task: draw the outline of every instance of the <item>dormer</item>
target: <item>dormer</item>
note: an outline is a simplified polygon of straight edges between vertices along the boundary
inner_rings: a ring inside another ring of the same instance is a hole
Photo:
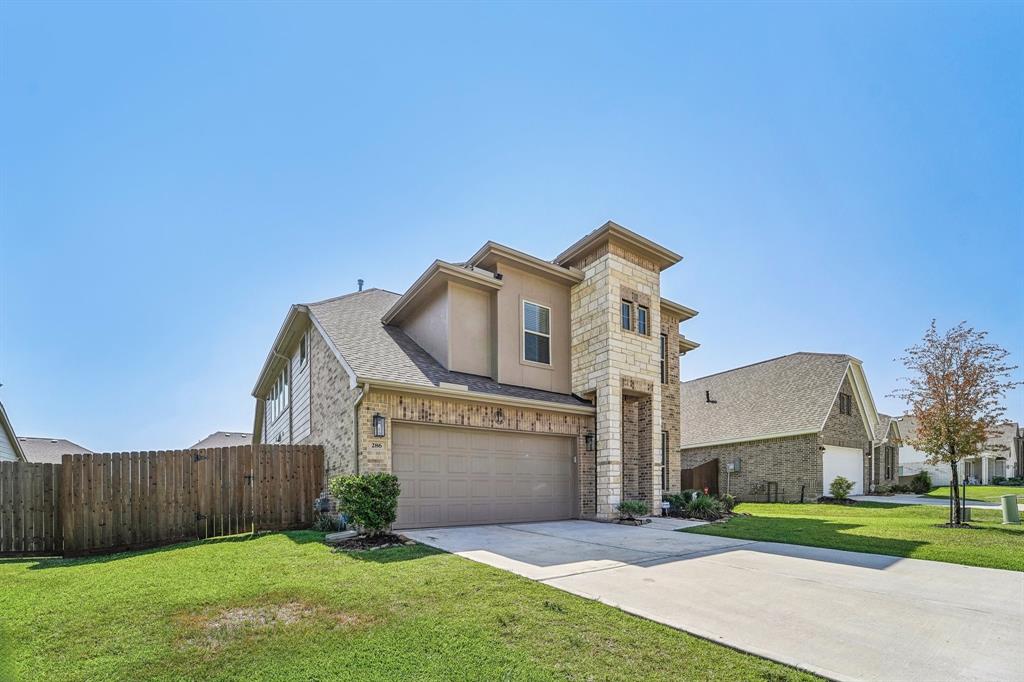
[[[491,375],[492,362],[494,294],[503,288],[503,281],[492,272],[468,265],[459,265],[436,260],[395,303],[382,319],[383,324],[398,326],[447,370],[486,376]]]

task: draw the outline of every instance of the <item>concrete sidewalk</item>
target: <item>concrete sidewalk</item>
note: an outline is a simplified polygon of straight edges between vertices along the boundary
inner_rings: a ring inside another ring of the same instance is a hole
[[[784,544],[747,541],[678,532],[650,526],[635,527],[579,521],[431,529],[403,532],[413,539],[562,589],[727,645],[840,680],[1024,680],[1024,573]]]
[[[857,501],[872,502],[891,504],[937,506],[948,507],[949,503],[947,499],[925,497],[911,494],[898,494],[889,496],[881,495],[854,495],[849,498]],[[973,501],[968,500],[966,506],[970,508],[998,510],[1002,507],[998,504]],[[1017,506],[1024,508],[1024,503]]]

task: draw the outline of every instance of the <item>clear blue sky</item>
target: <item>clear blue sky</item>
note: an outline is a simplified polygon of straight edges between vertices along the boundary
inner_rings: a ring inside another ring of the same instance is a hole
[[[20,434],[66,437],[98,450],[184,447],[215,429],[251,430],[253,418],[252,384],[289,304],[351,292],[360,276],[371,286],[403,291],[433,258],[464,259],[489,238],[547,258],[610,218],[682,253],[686,259],[663,276],[665,295],[702,311],[683,331],[703,346],[683,359],[684,379],[800,350],[850,353],[863,360],[880,409],[901,409],[887,394],[902,371],[892,360],[936,318],[944,327],[966,318],[1024,361],[1024,7],[1021,3],[730,4],[444,4],[19,4],[0,5],[2,128],[0,396]],[[1024,391],[1010,398],[1010,416],[1024,420]]]

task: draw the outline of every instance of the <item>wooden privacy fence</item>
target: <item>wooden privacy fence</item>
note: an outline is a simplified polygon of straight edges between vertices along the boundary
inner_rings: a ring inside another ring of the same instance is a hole
[[[321,446],[265,445],[196,450],[64,455],[61,465],[6,463],[0,473],[0,553],[62,553],[66,556],[110,552],[259,530],[277,530],[308,527],[313,519],[312,503],[323,489],[323,450]]]
[[[63,543],[59,506],[60,465],[49,463],[34,463],[5,461],[0,463],[0,555],[50,555],[60,553]]]
[[[683,490],[691,489],[700,490],[708,489],[709,494],[718,494],[719,490],[719,460],[716,458],[690,469],[683,469],[681,473],[681,484]]]

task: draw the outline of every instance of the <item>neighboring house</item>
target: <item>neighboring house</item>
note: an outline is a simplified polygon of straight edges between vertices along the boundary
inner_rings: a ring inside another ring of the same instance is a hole
[[[25,456],[22,447],[10,422],[7,413],[1,401],[0,403],[0,461],[25,461]]]
[[[94,454],[92,451],[66,439],[39,437],[19,437],[19,441],[28,462],[49,463],[61,463],[63,454]]]
[[[1021,476],[1024,472],[1021,432],[1019,424],[1015,422],[1007,422],[998,426],[995,432],[991,434],[984,448],[977,454],[963,459],[958,465],[958,475],[961,480],[966,476],[968,482],[986,485],[991,484],[993,478],[1011,478]],[[950,466],[946,464],[935,465],[926,463],[928,455],[915,449],[905,441],[900,450],[901,476],[911,476],[923,470],[929,472],[933,485],[949,485],[952,479]],[[913,438],[916,433],[916,422],[912,416],[906,415],[900,419],[900,426],[904,439]]]
[[[464,263],[433,262],[403,295],[373,288],[310,304],[291,306],[252,391],[257,400],[254,443],[322,443],[328,475],[389,470],[397,475],[402,486],[397,527],[582,518],[612,519],[622,499],[641,499],[656,508],[665,492],[679,490],[679,355],[698,346],[679,334],[679,325],[697,312],[661,297],[661,272],[681,260],[678,254],[610,221],[549,261],[489,241]]]
[[[878,420],[875,427],[873,446],[869,470],[870,490],[874,492],[879,486],[891,485],[898,482],[899,475],[901,435],[898,420],[890,415],[878,413]]]
[[[209,435],[205,438],[191,445],[188,449],[201,449],[251,445],[253,444],[253,433],[217,431]]]
[[[841,475],[854,482],[853,494],[863,494],[873,485],[886,485],[897,482],[898,462],[886,465],[885,447],[891,447],[899,432],[879,425],[879,417],[860,361],[848,355],[799,352],[682,383],[681,399],[683,467],[691,468],[718,458],[719,464],[719,487],[742,500],[813,500],[828,492],[832,480]],[[871,454],[877,446],[883,456],[881,462]]]

